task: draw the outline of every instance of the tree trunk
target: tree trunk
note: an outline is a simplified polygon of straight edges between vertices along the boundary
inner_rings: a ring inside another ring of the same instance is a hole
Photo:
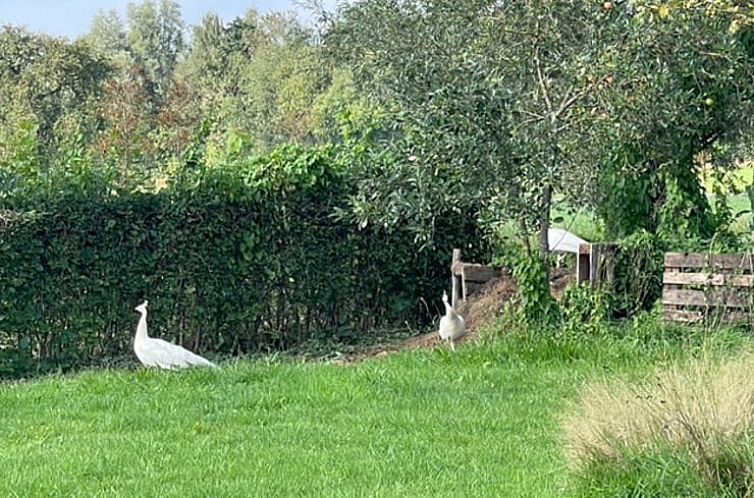
[[[550,216],[551,206],[552,188],[550,185],[546,185],[543,190],[542,207],[542,211],[540,216],[539,237],[539,250],[540,258],[544,261],[549,254],[549,243],[548,232],[550,225]]]

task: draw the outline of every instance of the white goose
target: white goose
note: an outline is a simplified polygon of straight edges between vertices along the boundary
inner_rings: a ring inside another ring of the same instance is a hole
[[[458,314],[448,301],[447,293],[444,290],[442,299],[445,306],[446,314],[440,319],[439,330],[439,334],[442,339],[449,341],[452,350],[455,351],[455,342],[466,334],[464,318]]]
[[[215,364],[204,358],[189,351],[182,347],[157,338],[149,337],[147,331],[147,310],[148,300],[134,308],[142,314],[137,327],[134,343],[134,352],[141,363],[148,367],[158,367],[164,369],[182,368],[193,366],[203,366],[217,368]]]

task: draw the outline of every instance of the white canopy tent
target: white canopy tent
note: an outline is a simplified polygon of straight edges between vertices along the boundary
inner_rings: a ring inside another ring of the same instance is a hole
[[[565,252],[578,254],[580,244],[588,244],[588,242],[572,233],[560,228],[550,228],[548,231],[548,241],[550,251],[557,252]]]

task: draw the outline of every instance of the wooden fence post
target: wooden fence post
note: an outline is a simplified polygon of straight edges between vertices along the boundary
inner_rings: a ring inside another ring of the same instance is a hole
[[[591,254],[591,244],[586,243],[580,244],[577,256],[577,267],[576,269],[577,283],[582,283],[590,280],[591,272],[590,267],[591,260],[590,256]]]
[[[457,274],[457,264],[459,264],[461,260],[461,249],[453,249],[452,258],[451,268],[452,290],[451,302],[453,307],[455,307],[460,297],[461,287],[461,276]]]
[[[614,269],[616,253],[618,246],[614,243],[595,243],[591,244],[580,244],[577,256],[577,269],[576,271],[578,283],[589,282],[594,287],[605,285],[609,287],[612,285],[614,278]]]

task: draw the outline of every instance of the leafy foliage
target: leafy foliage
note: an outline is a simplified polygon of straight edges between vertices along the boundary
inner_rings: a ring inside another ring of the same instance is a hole
[[[631,316],[643,310],[649,310],[660,296],[662,291],[662,277],[664,269],[664,246],[659,238],[646,231],[641,230],[621,241],[615,262],[615,272],[613,312],[616,317]]]
[[[547,274],[547,264],[539,258],[523,254],[518,259],[511,260],[512,273],[517,285],[519,298],[518,311],[526,326],[543,325],[553,325],[558,317],[559,308],[551,294]]]
[[[586,134],[581,106],[587,105],[591,83],[578,76],[599,52],[586,39],[602,40],[613,25],[604,21],[602,12],[589,3],[549,1],[534,8],[527,2],[498,2],[469,0],[458,2],[398,2],[370,0],[346,7],[326,37],[327,48],[352,69],[359,91],[395,114],[387,126],[392,126],[380,144],[396,160],[376,172],[374,180],[364,183],[355,206],[362,218],[380,223],[411,222],[419,231],[432,232],[433,211],[443,204],[454,204],[460,209],[493,210],[498,217],[518,219],[526,234],[537,230],[546,236],[553,194],[584,189],[576,143]],[[541,253],[547,253],[546,237]]]
[[[60,152],[59,148],[79,136],[86,141],[94,140],[99,123],[95,104],[101,96],[103,83],[113,70],[107,62],[83,43],[73,43],[43,35],[32,34],[24,29],[5,26],[0,31],[0,98],[4,103],[4,114],[0,120],[0,157],[11,155],[13,151],[9,144],[19,127],[33,128],[37,136],[37,157],[42,161],[37,167],[43,172],[53,168]]]
[[[611,237],[620,238],[642,229],[661,234],[669,241],[687,240],[708,241],[716,229],[709,204],[699,180],[700,155],[711,151],[716,144],[737,140],[741,132],[749,133],[751,122],[752,87],[750,83],[753,70],[748,29],[729,29],[740,15],[717,6],[727,2],[662,2],[649,0],[638,2],[626,2],[612,11],[612,17],[632,16],[620,44],[610,47],[591,70],[590,76],[604,81],[595,88],[595,125],[592,139],[588,144],[603,150],[595,155],[605,163],[596,194],[596,205]],[[713,168],[723,170],[732,166],[719,156]]]
[[[154,193],[111,195],[107,183],[91,178],[80,187],[59,183],[56,189],[5,199],[0,238],[0,341],[4,350],[16,351],[10,370],[67,368],[126,353],[135,327],[134,305],[147,297],[152,304],[151,331],[197,349],[229,354],[289,347],[316,334],[363,333],[403,322],[429,319],[419,298],[440,295],[453,245],[469,236],[455,218],[437,226],[445,251],[421,251],[400,231],[385,232],[377,227],[359,228],[332,218],[333,209],[344,204],[351,187],[331,148],[305,149],[287,146],[265,156],[241,157],[221,168],[187,168],[166,188]]]
[[[607,330],[612,302],[610,293],[602,289],[593,288],[588,282],[568,287],[565,292],[560,305],[563,322],[560,334],[565,337],[578,339],[585,335],[597,335],[603,333]]]

